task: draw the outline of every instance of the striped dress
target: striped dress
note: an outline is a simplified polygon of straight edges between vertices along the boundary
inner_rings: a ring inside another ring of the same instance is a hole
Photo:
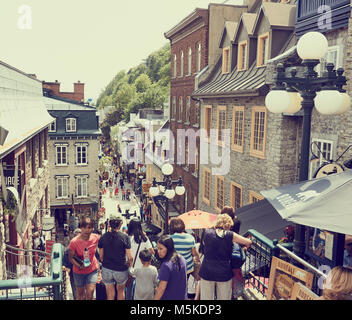
[[[171,235],[172,240],[173,238],[175,250],[185,258],[187,266],[187,274],[193,272],[194,268],[192,252],[192,248],[196,247],[195,246],[195,240],[193,236],[187,233],[175,233]]]

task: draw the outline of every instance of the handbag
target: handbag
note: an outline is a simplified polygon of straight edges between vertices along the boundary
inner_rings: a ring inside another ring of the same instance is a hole
[[[231,265],[232,269],[236,269],[241,268],[244,263],[246,259],[246,256],[243,249],[239,244],[235,243],[233,243],[233,248],[231,258]]]
[[[84,263],[83,259],[82,259],[76,255],[74,255],[72,259],[76,261],[74,262],[77,262],[81,267],[85,264]]]
[[[134,279],[134,277],[129,274],[128,277],[127,281],[126,282],[126,287],[130,287],[133,283]],[[141,241],[138,246],[134,259],[132,267],[136,266],[135,265],[135,264],[138,254],[141,244],[142,241]]]

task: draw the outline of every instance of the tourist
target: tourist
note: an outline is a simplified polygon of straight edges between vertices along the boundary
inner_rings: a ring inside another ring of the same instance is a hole
[[[90,217],[84,216],[80,222],[81,233],[72,239],[68,248],[69,259],[73,266],[73,275],[76,288],[76,294],[77,300],[93,300],[93,296],[97,280],[99,263],[95,255],[96,250],[99,239],[99,235],[93,233],[94,227],[94,222]]]
[[[190,275],[194,270],[194,263],[193,258],[199,264],[199,255],[195,245],[195,241],[194,237],[190,234],[186,233],[185,229],[185,225],[182,219],[178,218],[172,218],[170,221],[169,231],[170,229],[171,238],[173,239],[174,243],[175,250],[179,253],[185,258],[187,265],[187,279]]]
[[[205,230],[203,236],[200,250],[205,256],[199,271],[200,281],[200,300],[214,300],[214,293],[216,289],[217,300],[230,300],[232,292],[232,270],[230,261],[231,261],[233,242],[249,247],[252,241],[229,230],[234,224],[230,216],[227,214],[220,214],[217,218],[214,228]]]
[[[125,300],[125,284],[128,278],[128,271],[133,259],[131,253],[131,245],[129,237],[123,233],[119,231],[122,225],[122,219],[118,217],[110,217],[110,223],[111,231],[104,234],[100,239],[98,244],[100,260],[102,261],[102,278],[105,285],[106,286],[107,300],[115,300],[115,292],[114,281],[116,285],[118,300]]]
[[[161,264],[158,277],[159,281],[160,281],[155,293],[154,300],[187,300],[187,283],[186,262],[182,255],[178,254],[175,249],[173,239],[168,235],[164,235],[158,240],[157,247],[158,257],[161,261]]]
[[[139,257],[142,267],[130,268],[129,272],[135,279],[134,300],[152,300],[154,297],[155,289],[158,283],[158,272],[155,266],[151,266],[152,254],[149,250],[143,250],[139,252]]]
[[[141,221],[138,219],[134,218],[128,223],[127,233],[130,239],[131,245],[132,256],[135,262],[135,268],[139,268],[142,267],[142,263],[138,258],[139,252],[145,250],[149,250],[152,255],[154,255],[154,250],[150,241],[146,235],[143,231]],[[132,300],[132,292],[133,282],[126,289],[126,300]]]

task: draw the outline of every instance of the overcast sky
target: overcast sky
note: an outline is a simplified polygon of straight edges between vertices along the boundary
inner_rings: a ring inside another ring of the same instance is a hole
[[[61,91],[73,91],[73,83],[79,80],[85,83],[85,98],[96,100],[99,94],[118,72],[138,65],[151,53],[157,50],[169,41],[164,38],[164,32],[168,31],[196,8],[207,8],[209,3],[222,3],[226,0],[152,0],[148,1],[142,0],[129,1],[112,0],[0,0],[0,60],[27,73],[35,73],[40,80],[61,82]],[[242,0],[228,0],[227,4],[238,2],[242,3]]]

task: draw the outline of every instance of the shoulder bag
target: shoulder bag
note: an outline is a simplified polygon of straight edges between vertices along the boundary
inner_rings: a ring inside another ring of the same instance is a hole
[[[126,283],[126,287],[128,287],[132,285],[134,280],[134,277],[129,274],[128,277],[128,279]],[[138,254],[142,241],[141,241],[138,246],[134,259],[132,267],[136,266],[135,265],[136,260],[138,256]]]

